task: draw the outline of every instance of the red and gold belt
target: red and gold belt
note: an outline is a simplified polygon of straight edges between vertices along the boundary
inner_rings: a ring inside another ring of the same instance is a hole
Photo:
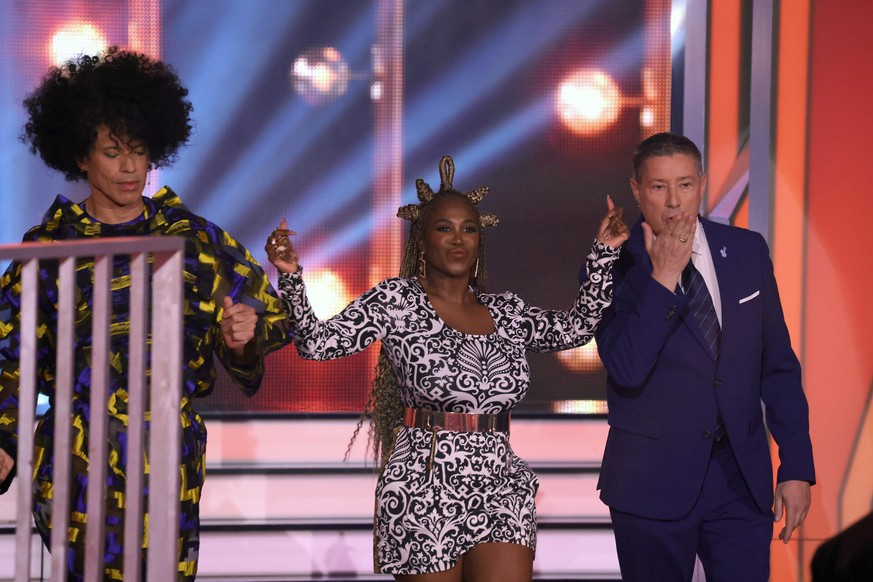
[[[510,413],[485,414],[473,413],[458,413],[409,408],[405,409],[404,426],[435,431],[476,432],[508,432],[510,423]]]

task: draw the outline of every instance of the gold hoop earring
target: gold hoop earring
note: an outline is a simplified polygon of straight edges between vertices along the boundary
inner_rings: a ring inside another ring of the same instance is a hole
[[[420,250],[418,257],[418,274],[419,278],[426,279],[426,267],[425,254],[423,250]]]

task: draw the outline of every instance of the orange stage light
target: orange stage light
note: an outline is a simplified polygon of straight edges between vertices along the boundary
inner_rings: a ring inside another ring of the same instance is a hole
[[[49,51],[53,65],[59,66],[71,58],[81,54],[92,55],[104,53],[108,45],[105,35],[92,24],[84,22],[72,22],[59,29],[51,37]]]
[[[574,349],[556,352],[556,357],[561,364],[570,371],[577,372],[587,372],[599,370],[603,367],[598,355],[596,342],[592,339],[588,344]]]
[[[596,70],[581,70],[567,77],[559,86],[555,105],[559,116],[566,126],[575,133],[589,135],[600,133],[616,121],[622,108],[622,97],[621,92],[614,80],[606,73]]]
[[[306,277],[307,295],[317,316],[322,320],[327,319],[340,312],[352,299],[349,289],[339,274],[329,269],[314,269],[307,271]]]

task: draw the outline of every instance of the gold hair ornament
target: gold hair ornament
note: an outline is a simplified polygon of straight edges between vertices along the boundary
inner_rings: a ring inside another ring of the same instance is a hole
[[[436,194],[429,185],[421,178],[416,179],[416,187],[419,204],[411,204],[400,207],[397,212],[397,216],[406,220],[413,222],[417,221],[421,214],[421,208],[432,201],[435,195],[453,189],[454,165],[451,156],[445,155],[440,160],[439,168],[441,181],[439,190]],[[489,192],[487,185],[462,194],[469,200],[472,205],[477,206]],[[480,222],[483,227],[492,227],[499,224],[499,220],[494,214],[486,213],[480,213]]]

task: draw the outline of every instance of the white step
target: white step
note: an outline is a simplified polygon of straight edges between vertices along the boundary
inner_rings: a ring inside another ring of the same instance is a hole
[[[391,579],[372,575],[372,518],[376,475],[366,466],[365,435],[355,445],[349,463],[342,460],[356,420],[348,418],[245,418],[230,420],[208,418],[207,477],[201,502],[202,531],[200,573],[201,580],[306,580],[347,575],[359,579]],[[595,488],[600,460],[608,428],[604,419],[557,418],[541,419],[513,418],[511,430],[512,448],[534,468],[541,481],[536,503],[540,522],[538,550],[535,566],[537,579],[619,580],[617,561],[607,508],[599,501]],[[0,580],[12,577],[13,535],[0,535]],[[0,527],[14,524],[15,487],[0,499]],[[34,549],[40,550],[39,538],[34,538]],[[40,551],[35,551],[33,560],[38,564]]]
[[[207,463],[232,464],[258,463],[265,464],[286,464],[293,463],[309,465],[341,463],[355,425],[355,419],[314,418],[260,418],[229,420],[207,418],[206,424],[208,432]],[[599,467],[608,430],[604,419],[551,417],[546,419],[533,419],[521,417],[512,419],[510,443],[517,454],[531,464],[570,464],[580,466]],[[350,466],[361,465],[368,458],[365,452],[366,433],[363,428],[350,456]]]
[[[343,577],[359,579],[372,574],[373,562],[373,541],[371,531],[352,530],[348,531],[300,532],[296,531],[264,532],[242,536],[231,533],[205,533],[202,537],[198,580],[213,580],[234,579],[243,580],[311,578],[334,578]],[[534,564],[535,574],[538,578],[620,580],[612,530],[586,530],[582,531],[540,530],[537,554]],[[390,576],[371,576],[374,580],[391,580]]]
[[[372,519],[376,476],[370,473],[322,474],[226,474],[216,471],[208,475],[201,503],[201,517],[205,522],[210,520],[329,519]],[[600,501],[595,490],[597,473],[561,473],[539,472],[540,488],[536,499],[538,515],[541,519],[573,519],[581,522],[600,523],[609,522],[608,510]]]

